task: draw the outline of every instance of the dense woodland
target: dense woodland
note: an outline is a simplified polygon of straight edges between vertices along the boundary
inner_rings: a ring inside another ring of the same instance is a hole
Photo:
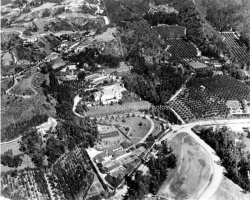
[[[81,148],[82,149],[77,149],[67,154],[60,159],[54,164],[52,168],[52,172],[49,176],[49,180],[51,187],[56,189],[60,195],[59,196],[69,200],[80,199],[87,191],[92,183],[94,178],[94,174],[89,170],[91,170],[91,166],[85,149]]]
[[[108,54],[108,55],[101,54],[99,50],[94,48],[86,48],[85,51],[83,51],[77,54],[70,56],[68,59],[70,62],[79,63],[78,66],[81,67],[86,63],[93,68],[96,64],[106,65],[112,68],[114,68],[118,67],[121,59],[112,55]]]
[[[221,165],[226,169],[225,175],[245,190],[250,191],[250,181],[248,177],[248,173],[250,169],[250,156],[249,152],[245,152],[245,144],[241,141],[235,143],[235,138],[234,133],[230,131],[227,127],[223,127],[214,131],[212,128],[204,128],[199,131],[199,136],[215,150],[216,154],[220,157],[221,161]]]
[[[149,169],[149,171],[147,175],[143,175],[142,171],[137,171],[133,180],[132,177],[126,177],[126,178],[128,189],[126,196],[125,195],[124,200],[136,200],[143,199],[143,197],[149,193],[154,194],[156,194],[160,188],[162,184],[166,179],[168,175],[168,171],[176,167],[177,159],[177,157],[173,154],[173,150],[169,147],[167,146],[167,142],[162,142],[161,146],[155,147],[159,150],[157,154],[158,158],[151,157],[149,161],[146,164]]]
[[[66,83],[64,84],[60,84],[54,74],[50,72],[50,85],[43,85],[46,96],[50,95],[54,97],[57,101],[56,110],[59,123],[54,131],[49,131],[46,135],[41,136],[35,132],[37,132],[36,128],[29,131],[26,130],[24,134],[20,143],[20,150],[31,157],[32,161],[34,162],[37,167],[42,167],[50,166],[63,154],[68,150],[72,150],[79,145],[86,148],[90,146],[93,147],[95,141],[97,137],[97,133],[96,122],[87,118],[80,118],[72,113],[73,99],[75,94],[75,90]],[[45,162],[45,156],[47,162]]]
[[[31,128],[32,127],[37,126],[47,121],[48,117],[47,115],[34,115],[30,120],[26,120],[21,122],[13,123],[9,125],[4,129],[2,130],[1,137],[1,141],[7,141],[12,140],[22,135],[26,132],[30,130]]]

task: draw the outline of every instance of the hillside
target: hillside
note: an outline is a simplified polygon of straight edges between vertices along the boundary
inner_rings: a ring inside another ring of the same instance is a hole
[[[248,46],[249,48],[250,40],[250,1],[248,0],[194,0],[196,8],[201,16],[204,20],[204,23],[207,24],[214,26],[214,28],[221,31],[225,31],[234,30],[240,33],[241,33],[245,40],[249,41],[248,42]]]

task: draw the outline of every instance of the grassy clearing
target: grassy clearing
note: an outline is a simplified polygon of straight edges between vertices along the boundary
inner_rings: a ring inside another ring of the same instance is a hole
[[[12,56],[10,52],[5,52],[7,53],[3,54],[2,58],[2,62],[5,63],[5,62],[9,62],[13,61]]]
[[[11,93],[21,95],[34,95],[36,94],[34,89],[31,88],[33,88],[32,84],[32,80],[35,74],[35,73],[28,75],[19,79],[18,83],[11,91]]]
[[[132,69],[132,66],[128,66],[126,63],[122,62],[121,62],[118,68],[107,68],[103,70],[108,74],[115,72],[119,72],[128,71],[131,67]]]
[[[20,146],[18,142],[20,140],[15,141],[7,144],[5,144],[1,145],[1,154],[2,154],[8,150],[12,149],[13,156],[21,154],[23,154],[19,149]],[[16,169],[21,170],[19,169],[24,169],[24,168],[32,165],[31,159],[28,155],[24,155],[21,157],[23,161],[21,166],[20,166],[16,168],[11,168],[7,166],[3,166],[1,163],[1,172],[3,172]]]
[[[130,137],[130,139],[133,145],[139,143],[139,142],[141,139],[142,138],[134,137]]]
[[[194,196],[199,190],[209,182],[211,175],[210,165],[209,162],[209,158],[203,148],[196,143],[192,138],[185,133],[181,133],[175,137],[171,140],[170,145],[173,149],[175,153],[178,157],[177,168],[172,171],[167,180],[162,186],[159,191],[158,195],[166,196],[170,196],[171,198],[178,199],[195,199],[198,197]]]
[[[3,129],[8,125],[11,123],[15,123],[19,121],[31,119],[34,115],[39,114],[46,114],[53,117],[55,115],[55,111],[54,106],[53,106],[46,101],[46,97],[43,94],[43,93],[38,90],[39,92],[37,96],[28,99],[24,99],[19,97],[14,97],[2,94],[1,99],[1,129]]]
[[[123,105],[116,104],[112,105],[98,106],[89,107],[89,111],[87,112],[86,113],[87,116],[100,116],[112,114],[116,114],[130,112],[138,111],[139,109],[148,108],[149,108],[151,104],[147,101],[137,101],[133,102],[128,102],[121,104]]]
[[[246,137],[247,134],[244,134],[244,136],[243,141],[246,146],[245,149],[245,151],[250,151],[250,138]]]
[[[219,188],[213,197],[212,200],[222,199],[233,200],[249,200],[250,198],[250,194],[245,194],[241,188],[230,180],[228,178],[224,177]]]
[[[101,121],[104,122],[109,123],[113,125],[114,125],[118,124],[122,126],[126,126],[130,127],[129,135],[128,136],[130,137],[134,137],[141,138],[145,136],[149,130],[151,125],[150,126],[150,122],[146,119],[141,118],[143,117],[115,117],[115,119],[103,120]],[[141,122],[141,126],[140,124]]]

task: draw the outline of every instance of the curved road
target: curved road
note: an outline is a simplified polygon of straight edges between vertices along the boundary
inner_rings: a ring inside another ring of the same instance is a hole
[[[33,87],[31,82],[29,88],[36,94],[32,95],[23,95],[12,93],[11,92],[12,89],[18,84],[18,80],[17,79],[22,77],[25,75],[22,75],[14,78],[14,82],[13,86],[12,86],[4,92],[6,93],[6,94],[11,96],[13,95],[18,96],[24,98],[24,99],[33,97],[37,95],[38,93]],[[36,73],[32,75],[32,79],[33,77],[33,76],[37,74],[38,73]],[[33,79],[29,80],[32,81],[32,80]]]
[[[250,119],[245,118],[247,119],[228,119],[201,121],[189,123],[190,124],[174,125],[172,126],[172,130],[156,143],[159,143],[164,140],[170,140],[179,133],[184,132],[188,133],[198,144],[202,146],[210,158],[211,164],[212,175],[210,180],[197,195],[199,196],[199,200],[210,200],[214,195],[219,188],[222,180],[223,178],[223,174],[224,168],[216,163],[219,163],[220,159],[216,154],[214,150],[203,140],[198,136],[190,129],[196,125],[212,125],[219,124],[223,125],[228,124],[250,124]],[[150,116],[146,116],[146,117],[150,122],[152,126],[151,127],[147,134],[141,141],[144,141],[147,137],[153,130],[154,128],[154,124]],[[80,115],[79,114],[75,113],[75,108],[78,102],[80,101],[78,96],[77,98],[76,96],[74,103],[73,110],[76,115]]]
[[[210,125],[219,124],[223,125],[228,124],[246,124],[246,125],[250,124],[250,119],[228,119],[226,120],[217,120],[203,121],[195,122],[179,126],[180,125],[173,125],[172,127],[173,129],[174,130],[164,136],[159,142],[163,140],[170,140],[179,133],[184,132],[188,133],[192,138],[204,148],[210,158],[211,162],[212,177],[210,181],[208,183],[206,187],[204,187],[204,190],[200,191],[198,195],[199,196],[199,200],[210,200],[214,195],[219,188],[223,177],[223,173],[224,169],[223,167],[217,164],[217,162],[221,160],[220,159],[216,154],[214,150],[190,129],[196,125]]]

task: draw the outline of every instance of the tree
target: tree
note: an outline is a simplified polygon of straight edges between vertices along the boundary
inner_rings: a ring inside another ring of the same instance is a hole
[[[79,72],[77,76],[78,80],[84,80],[86,75],[87,74],[83,71]]]

